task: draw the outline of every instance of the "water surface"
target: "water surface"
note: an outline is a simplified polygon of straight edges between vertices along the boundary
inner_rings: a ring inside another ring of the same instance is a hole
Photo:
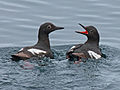
[[[86,40],[85,36],[80,35],[75,33],[74,31],[79,29],[80,30],[84,30],[77,24],[80,23],[86,25],[92,25],[96,27],[97,27],[101,36],[101,43],[107,45],[108,45],[119,48],[120,38],[119,32],[120,33],[119,27],[120,28],[119,22],[120,24],[120,17],[119,19],[120,13],[120,7],[119,5],[120,1],[118,0],[113,0],[115,1],[109,0],[77,0],[73,1],[63,0],[58,1],[54,0],[51,1],[47,0],[18,0],[20,1],[12,0],[1,0],[0,3],[0,47],[7,47],[20,46],[18,47],[35,44],[37,41],[37,37],[38,29],[40,25],[41,24],[48,21],[53,23],[59,26],[64,26],[65,30],[53,32],[50,36],[52,46],[61,45],[66,45],[78,43],[83,42]]]
[[[117,53],[120,53],[120,50],[107,46],[102,45],[101,47],[103,53],[107,53],[107,57],[106,58],[102,58],[98,60],[88,60],[84,63],[81,62],[80,64],[73,64],[73,62],[69,62],[65,57],[65,53],[68,49],[71,46],[58,46],[52,47],[55,57],[55,59],[53,59],[45,58],[41,60],[39,59],[29,59],[28,62],[33,66],[31,67],[25,66],[26,64],[27,63],[23,61],[15,62],[10,60],[10,54],[11,52],[14,53],[19,49],[21,49],[17,47],[15,48],[0,48],[0,73],[1,71],[0,78],[0,89],[3,90],[9,90],[7,89],[16,90],[42,90],[119,90],[120,86],[119,87],[120,81],[120,59],[119,61],[120,55]]]

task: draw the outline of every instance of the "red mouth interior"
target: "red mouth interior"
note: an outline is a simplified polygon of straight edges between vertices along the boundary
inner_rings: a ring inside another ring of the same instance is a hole
[[[87,29],[86,31],[80,32],[81,33],[88,34],[88,33]]]

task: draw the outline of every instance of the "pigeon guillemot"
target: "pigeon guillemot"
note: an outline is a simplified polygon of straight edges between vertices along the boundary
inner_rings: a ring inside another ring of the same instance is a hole
[[[19,52],[13,55],[10,56],[12,56],[12,60],[16,60],[14,61],[19,60],[24,60],[28,59],[32,57],[50,57],[52,60],[54,57],[50,47],[49,37],[49,33],[50,33],[56,30],[63,29],[65,28],[63,27],[58,27],[51,23],[47,22],[47,23],[42,24],[39,29],[38,40],[37,44],[36,44],[33,46],[25,47],[18,51]]]
[[[79,33],[87,36],[88,40],[83,44],[79,44],[72,47],[66,54],[66,58],[68,58],[70,60],[74,58],[78,58],[76,59],[81,61],[82,58],[86,59],[90,58],[97,59],[101,58],[102,53],[101,52],[99,46],[99,37],[100,39],[99,34],[97,30],[94,26],[86,26],[86,27],[81,24],[78,25],[80,25],[86,30],[82,32],[80,31],[76,31],[74,32]]]

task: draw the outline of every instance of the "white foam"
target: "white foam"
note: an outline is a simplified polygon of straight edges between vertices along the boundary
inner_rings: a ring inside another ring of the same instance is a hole
[[[91,58],[93,58],[97,59],[101,58],[101,55],[98,54],[93,51],[91,51],[89,50],[88,52]]]
[[[44,53],[45,55],[46,51],[38,49],[30,48],[32,49],[28,49],[28,51],[32,53],[33,55],[43,53]]]

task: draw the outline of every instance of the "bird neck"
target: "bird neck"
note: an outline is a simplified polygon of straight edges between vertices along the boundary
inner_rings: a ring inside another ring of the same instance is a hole
[[[38,37],[38,41],[36,45],[36,46],[46,48],[46,49],[50,49],[49,34],[44,33],[40,32],[39,31]]]
[[[88,38],[88,40],[84,43],[89,44],[96,46],[99,46],[99,37],[95,39],[93,38]]]

